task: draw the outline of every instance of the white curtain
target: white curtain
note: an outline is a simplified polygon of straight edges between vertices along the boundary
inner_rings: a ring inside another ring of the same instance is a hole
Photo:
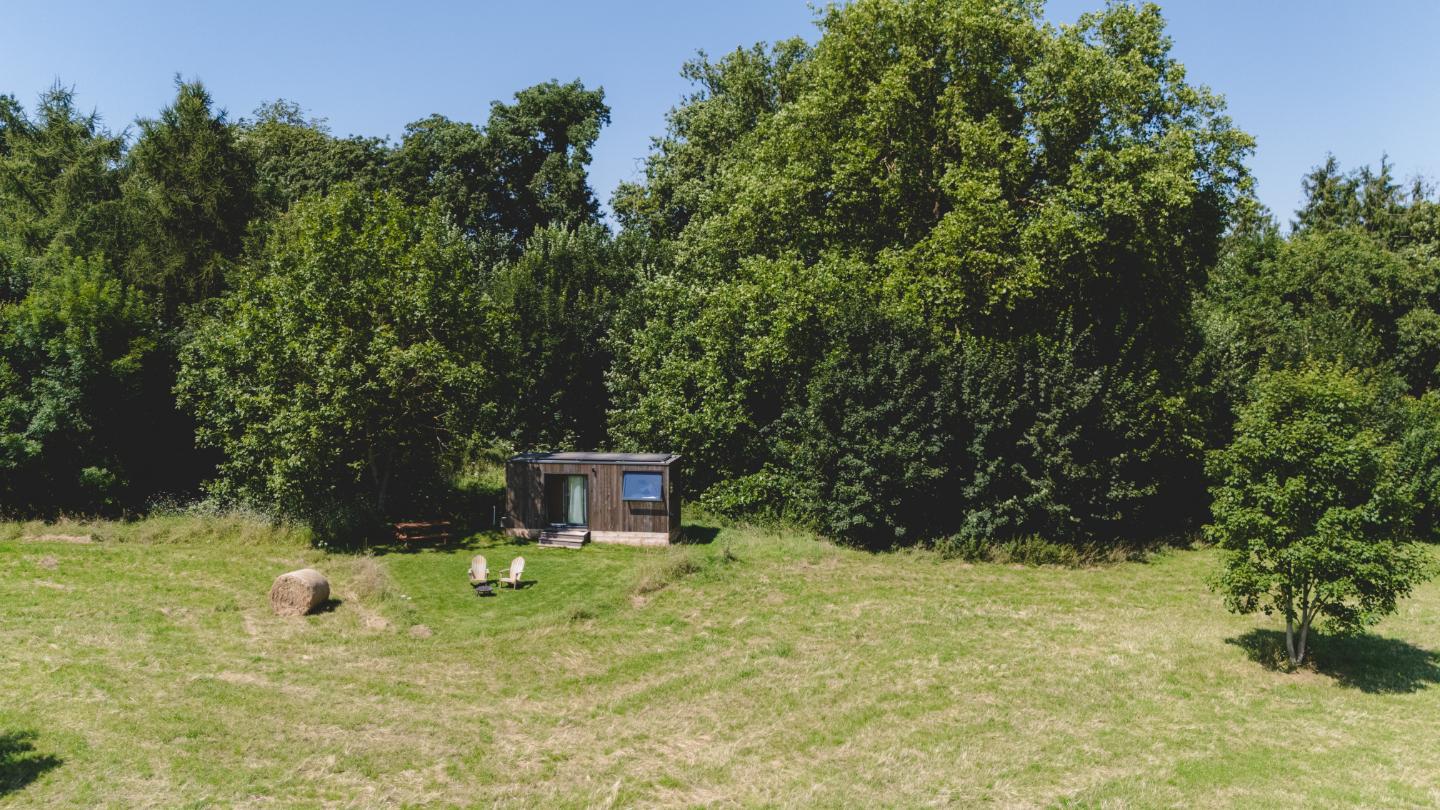
[[[586,524],[586,477],[577,475],[567,477],[566,506],[566,522],[572,524]]]

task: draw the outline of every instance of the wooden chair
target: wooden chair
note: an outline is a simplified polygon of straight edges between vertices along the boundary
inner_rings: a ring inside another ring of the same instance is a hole
[[[491,595],[494,591],[490,584],[487,561],[483,555],[476,555],[472,560],[468,573],[470,584],[475,590],[477,595]]]
[[[524,570],[525,562],[524,557],[517,557],[511,562],[509,570],[498,580],[501,584],[507,584],[517,590],[521,585],[521,579]]]

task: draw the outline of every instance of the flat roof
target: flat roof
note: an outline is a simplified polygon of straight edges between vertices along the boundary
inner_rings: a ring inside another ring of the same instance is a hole
[[[534,463],[589,463],[593,464],[666,465],[678,459],[679,455],[664,453],[617,453],[595,452],[527,452],[512,456],[511,461]]]

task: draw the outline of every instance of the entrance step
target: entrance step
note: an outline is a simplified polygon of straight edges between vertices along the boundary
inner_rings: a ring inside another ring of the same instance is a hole
[[[553,526],[542,531],[537,544],[542,547],[572,548],[576,549],[580,548],[588,541],[590,533],[588,529],[581,527],[567,527]]]

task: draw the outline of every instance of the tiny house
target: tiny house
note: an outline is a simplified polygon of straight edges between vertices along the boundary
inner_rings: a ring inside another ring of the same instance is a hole
[[[674,489],[672,469],[679,456],[673,454],[633,453],[558,452],[554,453],[521,453],[506,463],[506,532],[537,540],[543,545],[577,547],[587,541],[636,545],[668,545],[678,537],[681,525],[680,503]]]

